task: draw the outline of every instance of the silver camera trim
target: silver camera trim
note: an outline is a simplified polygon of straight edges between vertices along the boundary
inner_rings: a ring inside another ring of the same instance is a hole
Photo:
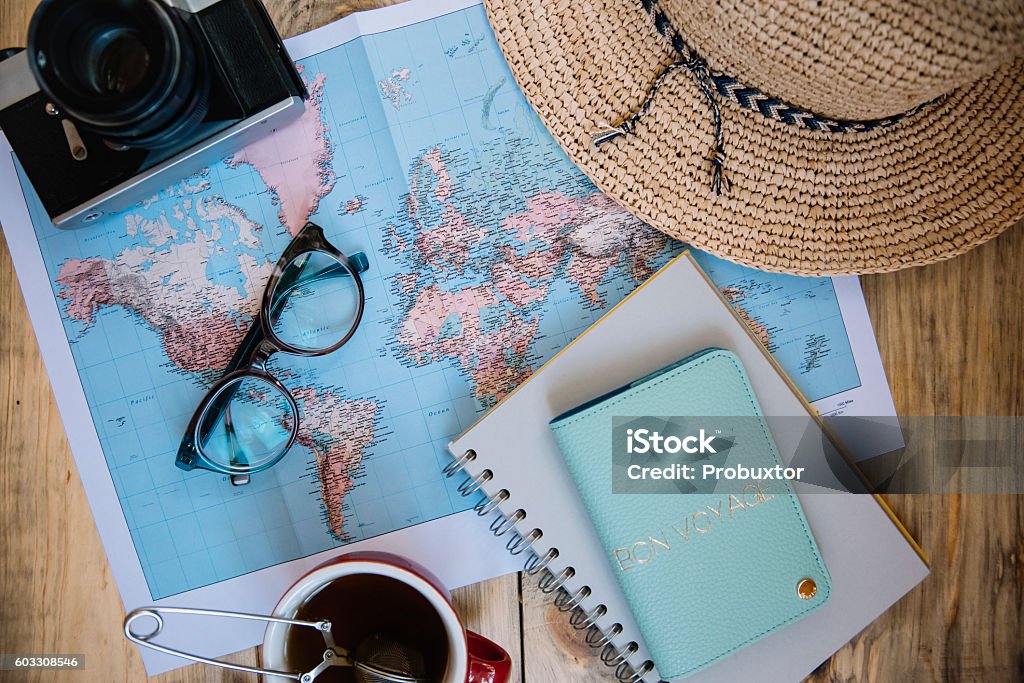
[[[28,55],[27,50],[18,53],[0,62],[0,109],[6,109],[20,101],[39,92],[39,88],[28,65]]]
[[[219,2],[221,0],[161,0],[166,4],[193,14],[197,13]]]
[[[305,109],[302,97],[292,96],[236,124],[145,171],[111,188],[90,200],[53,218],[53,223],[57,228],[72,229],[88,226],[104,216],[119,213],[137,204],[140,199],[166,189],[170,178],[186,178],[253,142],[298,119]]]

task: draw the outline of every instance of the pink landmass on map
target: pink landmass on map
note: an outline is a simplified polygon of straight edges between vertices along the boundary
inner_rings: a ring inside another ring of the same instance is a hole
[[[543,298],[549,289],[547,284],[533,285],[522,277],[521,272],[508,262],[495,264],[492,269],[491,280],[503,297],[518,308],[522,308]]]
[[[591,257],[585,254],[574,253],[568,265],[567,274],[577,285],[591,304],[600,305],[604,303],[597,289],[601,283],[615,264],[608,259]]]
[[[377,403],[366,400],[343,400],[331,391],[318,391],[314,388],[306,387],[293,392],[293,396],[302,407],[302,419],[296,440],[315,454],[323,504],[326,510],[329,528],[334,536],[348,540],[348,536],[344,531],[345,516],[343,510],[344,498],[353,486],[353,475],[360,465],[365,450],[373,440],[375,431],[375,419],[378,409]]]
[[[507,394],[529,374],[528,350],[540,324],[535,304],[548,295],[552,281],[560,271],[573,281],[592,305],[605,306],[599,290],[611,270],[622,267],[637,281],[651,274],[650,263],[664,248],[668,239],[628,213],[599,192],[578,199],[556,191],[543,191],[526,198],[523,212],[502,218],[500,229],[512,242],[495,245],[501,260],[483,259],[490,273],[483,284],[446,290],[442,284],[465,273],[478,246],[487,244],[487,234],[458,211],[451,200],[456,190],[441,147],[427,151],[413,164],[405,207],[409,229],[401,231],[388,224],[389,242],[400,252],[412,243],[424,271],[396,274],[397,291],[411,299],[405,320],[400,325],[397,341],[405,356],[418,366],[446,358],[455,358],[476,384],[476,396],[487,405]],[[437,224],[425,229],[424,223]]]
[[[564,226],[575,221],[579,210],[578,201],[558,192],[549,192],[545,191],[532,196],[527,200],[525,213],[508,216],[503,223],[503,230],[513,234],[518,241],[526,243],[535,238],[550,245],[559,240],[560,233]]]
[[[567,236],[572,252],[568,273],[591,303],[603,307],[605,303],[598,292],[598,287],[610,270],[620,265],[627,267],[634,281],[643,281],[654,272],[649,263],[664,249],[668,238],[631,214],[602,193],[594,193],[579,202],[579,212],[575,223]]]
[[[122,307],[159,335],[166,362],[156,362],[187,374],[201,373],[204,381],[215,377],[210,372],[223,370],[257,311],[261,294],[275,263],[244,251],[230,252],[224,241],[253,248],[261,245],[261,226],[250,220],[243,210],[217,195],[185,198],[155,215],[127,214],[124,231],[136,243],[111,258],[68,259],[61,265],[56,280],[67,317],[90,325],[102,307]],[[365,451],[374,439],[377,402],[364,400],[342,400],[330,390],[307,388],[293,392],[304,413],[297,440],[314,452],[327,522],[333,535],[344,537],[344,501]],[[216,272],[211,269],[212,258],[216,258]]]
[[[420,253],[427,266],[435,266],[445,270],[452,269],[460,274],[471,250],[486,234],[483,230],[473,225],[450,204],[446,202],[440,224],[432,230],[421,230],[414,242],[414,246]]]
[[[348,215],[353,215],[361,211],[364,205],[363,198],[358,196],[347,201],[344,206],[344,212]]]
[[[398,340],[407,356],[419,365],[446,357],[455,357],[476,383],[476,397],[488,404],[501,399],[532,372],[525,360],[526,352],[538,329],[538,318],[528,321],[507,311],[501,306],[494,289],[487,286],[467,287],[454,291],[442,290],[435,284],[420,291],[398,334]],[[486,316],[499,316],[498,319],[482,319]]]
[[[396,252],[400,254],[404,252],[408,247],[408,245],[398,233],[394,224],[388,223],[386,227],[388,232],[388,236],[392,241],[392,245]]]
[[[199,372],[213,368],[223,368],[227,366],[235,350],[240,343],[246,332],[235,319],[224,313],[215,313],[184,321],[162,331],[162,342],[168,358],[181,369],[191,372]]]
[[[406,212],[416,231],[411,237],[413,247],[417,250],[426,266],[448,272],[462,273],[471,251],[487,234],[484,230],[473,224],[448,201],[452,195],[452,181],[446,165],[439,149],[434,148],[422,155],[413,166],[410,191],[406,201]],[[433,194],[440,206],[440,219],[434,227],[425,229],[417,217],[420,208],[420,195],[430,188],[420,186],[427,179],[433,179]],[[393,224],[388,224],[388,231],[400,253],[409,245],[398,234]]]
[[[496,333],[482,337],[475,346],[474,370],[472,374],[476,387],[476,396],[486,405],[491,405],[502,399],[522,383],[532,372],[531,368],[523,362],[512,364],[508,358],[525,359],[529,346],[536,334],[539,326],[539,318],[535,317],[528,321],[517,319],[511,324],[501,326]]]
[[[665,247],[667,238],[623,209],[602,193],[594,193],[582,199],[575,199],[558,192],[542,192],[528,198],[525,212],[505,218],[502,229],[513,235],[517,242],[527,245],[539,243],[545,248],[532,250],[524,257],[506,249],[507,262],[515,270],[536,279],[553,272],[568,248],[571,252],[567,273],[592,304],[604,306],[597,288],[612,269],[621,264],[627,266],[634,280],[643,281],[653,272],[648,263]]]
[[[435,184],[434,189],[434,195],[438,202],[446,202],[452,196],[452,183],[450,175],[439,148],[433,148],[419,157],[410,174],[411,181],[410,186],[410,191],[406,199],[406,211],[410,220],[415,219],[419,210],[419,195],[424,188],[420,188],[422,166],[428,166],[432,171]]]
[[[406,348],[406,354],[419,364],[438,360],[447,355],[459,355],[460,347],[468,347],[469,343],[480,336],[480,310],[499,303],[493,291],[485,287],[469,287],[456,291],[445,291],[435,284],[425,288],[417,294],[416,301],[406,318],[399,334],[399,340]],[[441,329],[451,316],[457,316],[460,328],[457,334],[441,338]]]
[[[112,305],[114,298],[110,285],[105,260],[97,258],[68,260],[61,268],[56,282],[64,288],[59,294],[60,298],[68,301],[65,309],[68,316],[91,325],[94,315],[102,305]]]
[[[414,291],[419,278],[418,273],[399,273],[394,277],[400,289],[403,293],[409,293]]]
[[[257,264],[250,256],[238,256],[238,268],[246,276],[244,293],[236,287],[212,282],[206,275],[207,264],[216,249],[215,236],[230,227],[240,235],[253,227],[240,209],[225,205],[218,199],[193,208],[210,221],[201,226],[189,217],[188,222],[194,230],[189,241],[167,244],[162,231],[140,230],[153,245],[162,245],[159,249],[145,244],[124,250],[113,259],[68,260],[61,266],[56,281],[62,287],[58,295],[66,301],[65,310],[69,317],[90,324],[96,311],[103,306],[121,306],[138,316],[160,335],[166,356],[177,368],[189,372],[224,369],[246,329],[245,321],[257,311],[259,293],[273,266],[269,261]],[[131,217],[125,222],[131,230],[142,225],[138,217]]]
[[[322,199],[334,189],[336,176],[333,170],[333,147],[323,120],[321,110],[326,75],[321,73],[306,84],[310,94],[305,111],[298,120],[243,149],[228,162],[232,168],[242,164],[250,165],[257,171],[272,194],[278,206],[279,219],[292,235],[297,234],[312,214],[316,212]]]
[[[517,273],[531,280],[538,281],[548,280],[555,275],[555,270],[564,252],[564,242],[558,242],[549,249],[537,249],[530,251],[523,255],[517,254],[515,250],[507,246],[501,246],[500,250],[504,257],[504,262]]]
[[[723,287],[721,292],[733,306],[737,314],[747,325],[766,348],[770,346],[771,342],[771,336],[767,327],[758,320],[752,317],[742,304],[743,300],[747,298],[747,293],[740,288],[734,287]]]
[[[436,199],[440,202],[446,202],[452,195],[452,183],[447,167],[442,158],[440,149],[435,148],[424,154],[421,160],[430,166],[435,176],[436,180],[434,192]]]

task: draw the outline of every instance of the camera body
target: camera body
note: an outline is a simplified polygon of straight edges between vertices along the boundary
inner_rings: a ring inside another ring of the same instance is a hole
[[[0,126],[54,226],[74,229],[126,208],[301,116],[307,91],[260,0],[43,0],[32,19],[27,49],[0,62]]]

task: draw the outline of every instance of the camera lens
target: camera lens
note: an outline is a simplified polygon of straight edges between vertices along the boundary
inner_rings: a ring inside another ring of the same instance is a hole
[[[66,114],[114,144],[135,148],[156,149],[183,142],[202,120],[207,111],[210,85],[205,55],[195,35],[177,11],[157,0],[43,0],[33,16],[29,31],[29,62],[41,90]]]
[[[74,50],[85,57],[77,63],[76,77],[98,95],[122,95],[134,92],[143,82],[150,65],[150,54],[144,42],[137,32],[127,27],[99,27],[86,36],[79,36],[80,45]]]

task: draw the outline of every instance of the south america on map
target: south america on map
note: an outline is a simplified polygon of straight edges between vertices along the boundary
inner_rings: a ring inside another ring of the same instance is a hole
[[[366,35],[299,62],[310,96],[301,120],[102,223],[80,231],[54,230],[36,202],[33,219],[42,255],[115,490],[154,600],[466,510],[476,501],[463,498],[440,471],[449,460],[447,443],[684,248],[622,210],[588,181],[549,136],[510,75],[480,5],[402,28]],[[277,353],[267,367],[290,391],[301,411],[297,441],[281,462],[236,488],[221,474],[176,469],[175,454],[194,408],[220,375],[258,311],[261,296],[277,258],[308,220],[321,225],[330,242],[346,253],[367,253],[365,316],[352,339],[331,355],[307,359]],[[856,387],[859,380],[831,280],[771,276],[697,253],[698,262],[811,401]]]

